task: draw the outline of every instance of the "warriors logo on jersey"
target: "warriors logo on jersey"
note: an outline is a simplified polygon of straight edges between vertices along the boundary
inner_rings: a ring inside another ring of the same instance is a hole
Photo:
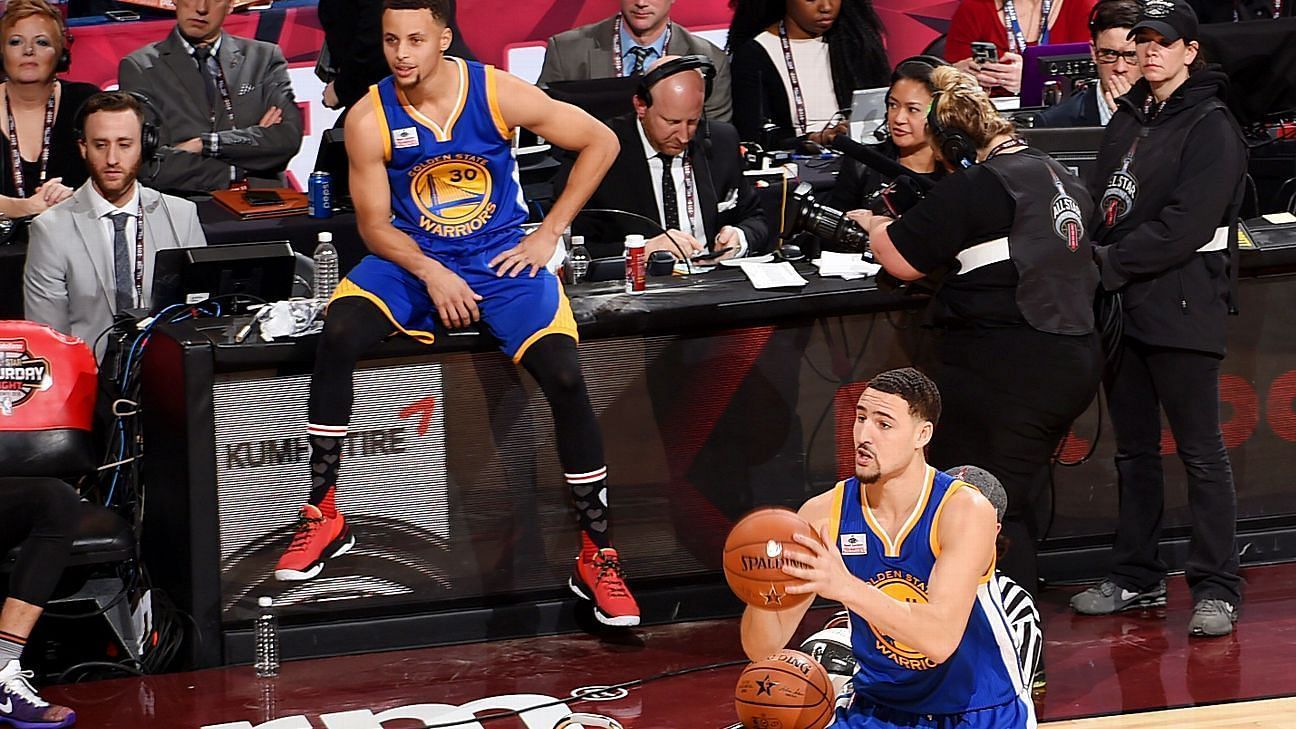
[[[915,577],[900,570],[887,570],[875,576],[869,583],[891,598],[901,602],[927,604],[926,584]],[[934,668],[938,665],[924,654],[880,631],[872,622],[868,624],[875,637],[877,650],[900,666],[912,670],[926,670]]]
[[[476,233],[488,224],[496,211],[496,205],[491,201],[492,181],[488,161],[477,155],[460,153],[438,156],[416,166],[407,173],[410,179],[409,194],[421,213],[419,227],[435,236],[446,238],[458,238]]]

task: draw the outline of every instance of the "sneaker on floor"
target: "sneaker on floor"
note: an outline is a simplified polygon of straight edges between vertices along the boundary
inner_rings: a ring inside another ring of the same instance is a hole
[[[1042,665],[1035,673],[1031,682],[1031,693],[1033,697],[1038,697],[1044,695],[1047,690],[1047,681],[1045,669]]]
[[[298,581],[311,579],[320,573],[325,561],[346,554],[355,544],[355,540],[348,527],[342,514],[329,518],[324,517],[318,507],[306,503],[301,509],[292,541],[276,565],[274,575],[279,581]]]
[[[1126,590],[1110,580],[1106,580],[1074,596],[1069,603],[1076,613],[1084,615],[1107,615],[1126,610],[1154,608],[1166,606],[1166,583],[1163,578],[1156,586],[1145,591],[1134,591]]]
[[[41,698],[29,681],[34,674],[30,671],[23,671],[17,660],[10,660],[0,671],[0,725],[8,725],[17,729],[60,729],[73,726],[76,721],[76,714],[72,709],[52,704]]]
[[[578,556],[568,585],[578,597],[594,602],[594,614],[600,623],[611,626],[624,627],[638,626],[640,619],[639,607],[624,581],[624,575],[616,549],[603,548],[589,556],[584,555]]]
[[[1189,635],[1195,637],[1219,637],[1231,634],[1238,619],[1237,609],[1231,604],[1224,600],[1218,599],[1202,599],[1195,604],[1189,626]]]

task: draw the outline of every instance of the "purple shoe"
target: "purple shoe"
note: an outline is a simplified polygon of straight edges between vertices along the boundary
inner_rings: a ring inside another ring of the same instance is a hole
[[[69,708],[51,704],[41,698],[29,681],[34,674],[30,671],[23,671],[18,661],[12,660],[0,670],[0,726],[8,725],[17,729],[60,729],[73,726],[76,721],[75,712]]]

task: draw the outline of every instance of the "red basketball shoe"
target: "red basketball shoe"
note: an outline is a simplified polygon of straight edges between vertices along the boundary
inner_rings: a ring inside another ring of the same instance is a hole
[[[569,586],[576,595],[594,603],[594,613],[599,622],[609,626],[626,627],[638,626],[640,619],[639,608],[624,581],[624,574],[616,549],[605,548],[592,552],[583,552],[577,558],[573,573],[569,580]]]
[[[354,547],[355,541],[342,514],[329,518],[324,517],[318,507],[306,503],[301,509],[294,536],[291,543],[276,565],[274,574],[276,579],[282,581],[298,581],[311,579],[320,573],[326,560],[341,556]]]

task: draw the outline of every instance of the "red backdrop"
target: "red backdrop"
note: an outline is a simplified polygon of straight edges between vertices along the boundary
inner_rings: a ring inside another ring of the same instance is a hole
[[[618,7],[616,0],[459,0],[458,5],[459,29],[475,54],[483,61],[502,65],[507,45],[543,40],[554,33],[608,16]],[[157,20],[74,27],[75,44],[70,78],[105,85],[115,83],[117,60],[135,49],[164,37],[172,27],[171,21]],[[313,4],[294,4],[265,13],[241,12],[226,20],[226,29],[233,34],[278,42],[291,62],[313,62],[323,39]],[[875,4],[886,28],[889,54],[895,60],[920,52],[933,38],[945,32],[958,0],[877,0]],[[678,0],[672,9],[672,18],[689,27],[727,26],[731,14],[727,0]]]

